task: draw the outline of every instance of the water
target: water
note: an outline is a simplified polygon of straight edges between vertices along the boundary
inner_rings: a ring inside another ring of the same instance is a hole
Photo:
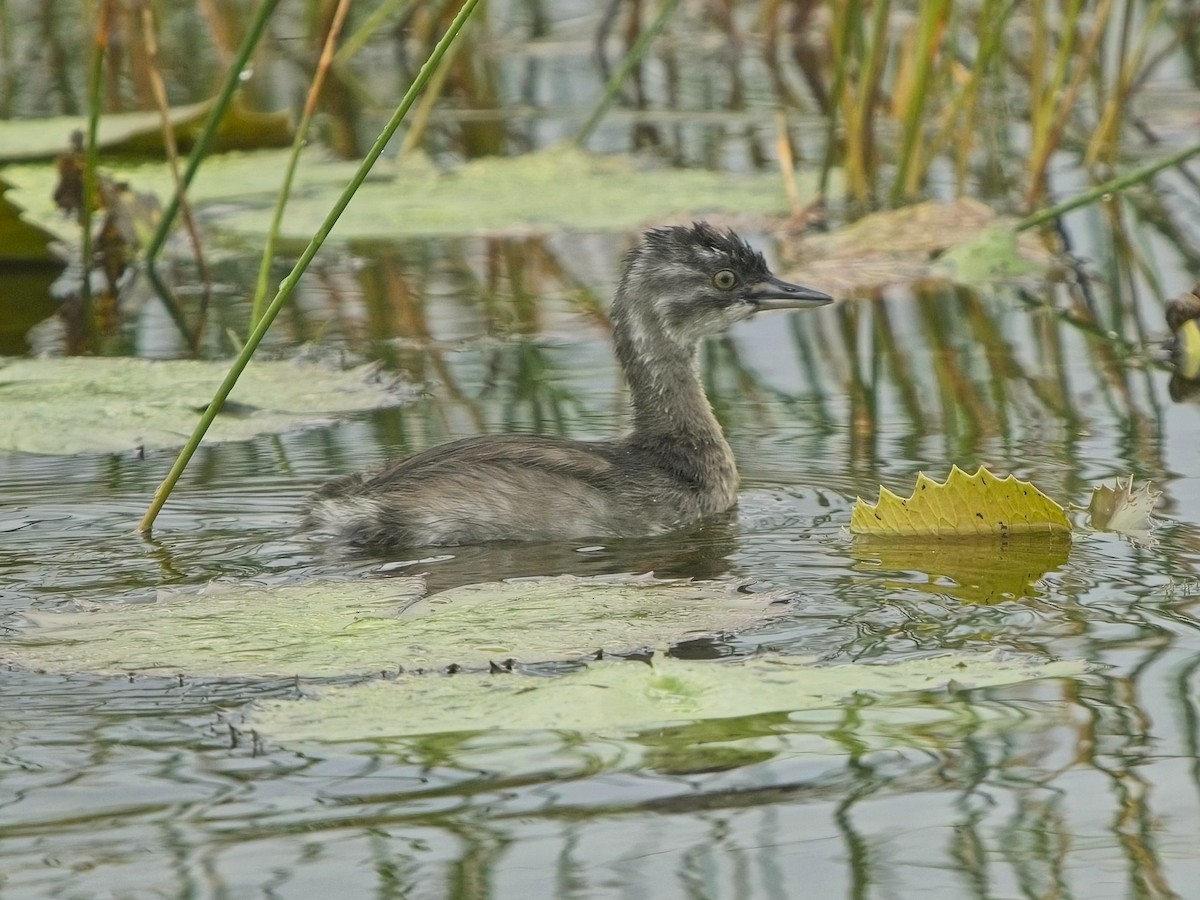
[[[86,604],[152,603],[162,590],[195,590],[213,581],[278,583],[424,572],[432,590],[515,576],[640,572],[723,580],[794,593],[789,610],[758,629],[678,646],[674,654],[714,665],[764,649],[839,663],[893,664],[955,651],[1088,661],[1087,674],[974,690],[955,684],[900,695],[840,697],[821,707],[615,734],[502,732],[346,743],[277,740],[251,729],[258,703],[299,698],[321,686],[310,680],[45,673],[0,663],[0,898],[741,898],[1192,898],[1200,873],[1200,406],[1177,401],[1156,345],[1165,332],[1160,304],[1195,281],[1194,184],[1170,172],[1116,210],[1081,209],[1064,220],[1073,251],[1086,262],[1060,284],[1025,292],[888,289],[884,298],[751,322],[704,348],[705,382],[738,457],[744,485],[735,527],[626,544],[467,548],[412,559],[350,556],[307,539],[297,528],[302,500],[325,479],[464,435],[513,431],[609,438],[621,429],[625,397],[593,299],[610,297],[630,235],[555,233],[509,242],[496,238],[340,248],[322,254],[272,332],[270,352],[311,351],[381,361],[425,390],[415,402],[332,426],[201,449],[146,541],[132,533],[172,454],[0,458],[0,652],[26,618]],[[948,544],[917,553],[851,540],[844,530],[854,496],[909,487],[919,470],[941,478],[952,463],[1028,477],[1056,499],[1085,504],[1092,486],[1130,473],[1164,491],[1151,541],[1080,532],[1068,547],[1016,541],[997,549]],[[537,4],[489,4],[491,36],[461,55],[480,62],[480,78],[434,115],[428,148],[453,155],[540,146],[573,136],[605,81],[590,67],[600,8],[557,4],[543,34]],[[606,117],[590,146],[601,151],[656,146],[659,159],[745,170],[771,158],[779,91],[757,51],[756,11],[746,5],[737,43],[700,20],[683,20],[645,72],[650,108]],[[14,116],[82,108],[86,70],[57,49],[88,43],[87,22],[48,3],[43,28],[14,27],[14,57],[33,61],[0,99]],[[970,189],[1004,208],[1023,190],[1025,73],[1006,73],[1014,89],[973,145],[984,158]],[[1173,51],[1136,98],[1142,135],[1123,148],[1193,140],[1196,92],[1186,47]],[[223,69],[204,7],[164,15],[163,45],[176,102],[207,99]],[[358,70],[375,106],[327,112],[364,141],[407,82],[396,61],[404,32],[372,41]],[[221,247],[204,353],[229,355],[228,329],[242,333],[257,260]],[[292,62],[308,45],[292,15],[254,71],[253,106],[276,109],[304,93]],[[47,273],[5,269],[0,353],[23,353],[28,325],[48,314]],[[184,352],[168,316],[151,301],[119,343],[119,352],[166,358]],[[788,115],[799,155],[820,161],[826,127],[806,93]],[[1051,160],[1049,188],[1061,199],[1092,184],[1070,152]],[[790,60],[788,41],[826,40],[809,28],[783,35],[771,56],[792,93],[811,83]],[[954,179],[949,158],[934,163],[929,192],[949,197]],[[1170,9],[1147,45],[1170,47],[1183,18]],[[16,27],[41,19],[24,0],[11,12]],[[891,125],[882,125],[881,158],[890,161]]]
[[[0,885],[5,896],[118,897],[591,897],[982,896],[1185,897],[1200,877],[1197,750],[1200,580],[1200,412],[1168,399],[1168,374],[1152,363],[1110,364],[1111,345],[1054,316],[1000,297],[916,295],[751,322],[706,350],[706,378],[743,468],[740,520],[735,530],[584,551],[579,546],[456,550],[413,565],[437,588],[515,575],[644,571],[748,581],[798,592],[790,613],[768,626],[681,655],[744,655],[760,645],[828,660],[895,662],[954,649],[1090,660],[1091,673],[1000,688],[855,698],[802,714],[772,714],[642,734],[579,737],[552,733],[414,739],[408,743],[288,746],[244,728],[245,704],[297,695],[296,681],[0,672]],[[486,302],[439,303],[431,286],[424,335],[344,342],[430,380],[428,393],[412,405],[317,429],[202,450],[167,507],[151,542],[132,531],[171,454],[0,460],[4,545],[0,607],[15,627],[22,611],[63,609],[75,601],[149,601],[162,586],[200,586],[215,578],[269,581],[370,574],[402,560],[349,557],[308,541],[295,530],[302,498],[326,477],[470,432],[538,429],[591,439],[615,433],[624,401],[603,328],[549,295],[535,328],[485,316]],[[1152,478],[1164,494],[1152,543],[1084,533],[1067,549],[1021,548],[969,558],[958,549],[915,556],[852,542],[844,531],[853,495],[908,484],[919,469],[943,475],[943,460],[1016,472],[1058,498],[1086,502],[1088,486],[1123,472]],[[374,299],[366,276],[337,303],[310,291],[308,326],[321,328]],[[883,315],[896,339],[891,350],[872,346]],[[597,293],[610,290],[613,270],[594,278]]]

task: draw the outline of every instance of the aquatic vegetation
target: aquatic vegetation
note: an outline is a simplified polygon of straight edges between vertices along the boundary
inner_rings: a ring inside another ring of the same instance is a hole
[[[587,734],[636,733],[706,721],[819,710],[835,713],[850,697],[895,695],[923,691],[941,692],[998,686],[1039,679],[1078,676],[1090,668],[1082,661],[1060,661],[989,654],[957,653],[887,664],[818,664],[812,659],[771,655],[723,663],[682,660],[656,654],[652,660],[606,660],[589,662],[584,668],[552,677],[530,677],[517,674],[404,676],[343,687],[316,688],[300,700],[271,700],[251,711],[247,724],[282,744],[333,745],[350,742],[372,742],[376,753],[382,744],[425,734],[549,730]],[[863,717],[903,734],[906,719],[915,732],[939,718],[953,719],[952,707],[935,712],[914,702],[906,710],[900,706]],[[689,748],[688,731],[679,729],[671,742],[679,753]],[[727,741],[746,736],[732,722],[724,737]],[[778,732],[787,733],[786,721],[779,722]]]
[[[1071,526],[1064,509],[1030,483],[1018,480],[1012,474],[1001,478],[981,466],[972,476],[953,465],[944,482],[937,482],[920,473],[911,496],[903,499],[883,486],[875,505],[858,498],[852,511],[850,529],[857,534],[898,537],[941,536],[1000,536],[1033,532],[1069,531]]]
[[[598,653],[629,652],[742,629],[766,622],[787,608],[778,592],[742,593],[738,583],[622,577],[594,578],[564,577],[472,584],[426,596],[422,579],[407,577],[345,581],[318,580],[295,584],[215,583],[200,592],[175,592],[148,604],[92,603],[84,612],[32,614],[33,627],[2,643],[0,657],[21,666],[55,671],[212,676],[327,676],[454,668],[484,669],[509,660],[530,663],[591,657]],[[153,642],[144,640],[147,629],[155,634]]]
[[[82,453],[126,453],[181,446],[228,368],[223,362],[79,357],[60,359],[0,359],[0,398],[8,425],[0,436],[0,451],[62,455]],[[342,371],[316,365],[285,361],[262,361],[249,368],[233,405],[213,422],[211,441],[245,440],[253,436],[331,421],[348,413],[400,404],[409,395],[372,365]]]

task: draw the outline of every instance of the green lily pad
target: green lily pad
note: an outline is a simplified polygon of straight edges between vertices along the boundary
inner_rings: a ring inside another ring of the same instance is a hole
[[[76,358],[0,360],[0,406],[4,411],[4,427],[0,432],[0,451],[63,455],[85,452],[124,452],[139,447],[150,449],[183,446],[228,370],[227,362],[80,357]],[[342,371],[284,361],[253,362],[243,374],[230,399],[236,404],[218,416],[205,439],[211,441],[243,440],[264,433],[278,432],[330,419],[346,413],[394,405],[402,401],[404,395],[374,376],[370,367]]]
[[[54,209],[52,201],[46,205],[50,208],[44,211],[42,225],[25,215],[22,207],[11,200],[12,185],[0,177],[0,261],[34,263],[58,262],[59,258],[51,249],[51,243],[59,238],[63,217],[61,213]],[[51,215],[50,210],[57,212],[59,221],[51,223],[58,228],[53,227],[46,217]],[[79,231],[77,224],[74,230]]]
[[[580,670],[549,678],[507,674],[484,676],[408,676],[320,690],[315,699],[266,701],[250,716],[249,725],[280,742],[371,742],[437,733],[553,730],[592,733],[634,732],[684,722],[743,717],[769,713],[835,708],[852,695],[989,687],[1042,678],[1075,676],[1088,671],[1085,662],[1005,657],[999,654],[954,654],[892,664],[819,666],[806,659],[779,656],[759,657],[733,663],[706,662],[657,657],[650,664],[625,660],[597,661]]]
[[[395,180],[364,185],[337,224],[335,235],[343,239],[372,239],[409,235],[437,235],[556,228],[607,230],[627,229],[666,216],[700,215],[710,213],[773,214],[787,211],[787,198],[775,174],[735,176],[707,171],[648,167],[626,157],[591,155],[572,147],[560,147],[511,158],[487,157],[450,171],[431,174],[426,166],[415,166],[405,158],[390,169]],[[330,205],[330,197],[310,195],[289,203],[284,236],[306,240],[316,230]],[[224,217],[218,227],[251,235],[264,234],[269,224],[269,210],[251,210]]]
[[[506,232],[555,228],[606,230],[630,229],[660,218],[718,213],[771,214],[787,212],[787,199],[775,174],[729,175],[705,171],[648,167],[629,157],[592,155],[571,147],[561,147],[511,158],[482,158],[452,170],[439,170],[423,157],[412,155],[377,165],[370,179],[359,189],[332,234],[341,240],[376,240],[403,237]],[[284,150],[216,155],[205,161],[188,195],[196,208],[222,203],[221,214],[207,219],[213,229],[259,239],[269,228],[275,197],[287,162]],[[282,227],[282,240],[307,244],[354,171],[354,164],[324,159],[310,151],[303,159]],[[29,220],[54,233],[60,240],[77,241],[78,225],[63,220],[51,201],[55,174],[51,166],[6,166],[2,176],[13,186],[8,195]],[[137,191],[169,196],[173,185],[164,165],[119,165],[105,170]]]
[[[86,116],[61,116],[5,121],[0,133],[0,162],[52,159],[67,151],[73,131],[87,128]],[[235,100],[228,108],[216,134],[211,148],[214,152],[233,149],[288,146],[292,139],[291,115],[287,112],[263,113],[251,111]],[[103,114],[98,123],[97,147],[107,154],[155,155],[163,153],[161,118],[158,110]],[[180,151],[186,153],[199,133],[214,101],[209,101],[173,108],[168,113]]]
[[[764,620],[776,595],[740,593],[732,584],[631,578],[589,579],[563,576],[473,585],[430,596],[418,603],[424,588],[420,578],[397,578],[348,582],[320,581],[284,586],[214,585],[201,594],[170,596],[152,604],[94,605],[84,612],[29,614],[36,627],[0,644],[0,658],[25,667],[63,672],[144,673],[231,676],[321,676],[461,666],[486,668],[490,662],[514,658],[527,662],[578,657],[604,651],[622,651],[744,628]]]

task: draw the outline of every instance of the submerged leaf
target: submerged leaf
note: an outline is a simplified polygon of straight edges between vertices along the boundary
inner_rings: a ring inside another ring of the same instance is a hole
[[[1134,476],[1130,475],[1126,484],[1118,477],[1116,487],[1101,484],[1093,488],[1093,493],[1088,506],[1089,523],[1094,529],[1129,534],[1147,533],[1152,527],[1150,515],[1162,491],[1152,491],[1148,482],[1135,492],[1132,488]]]
[[[490,662],[512,658],[527,662],[579,657],[601,650],[624,651],[749,627],[768,617],[777,594],[743,594],[735,584],[631,578],[562,577],[469,585],[420,599],[424,587],[419,578],[398,578],[349,582],[319,581],[289,585],[214,585],[201,594],[171,596],[151,604],[98,606],[83,613],[50,613],[31,616],[36,626],[0,647],[0,658],[27,667],[66,672],[143,673],[235,676],[334,675],[458,666],[486,668]]]
[[[1000,479],[982,466],[971,476],[954,465],[945,483],[938,483],[919,473],[913,495],[905,500],[882,486],[879,501],[872,506],[858,497],[851,511],[851,528],[852,533],[891,537],[1004,535],[1031,532],[1071,531],[1065,510],[1030,483],[1020,481],[1011,475]]]
[[[650,663],[617,660],[590,663],[586,668],[550,678],[506,674],[480,677],[414,676],[324,689],[313,699],[267,701],[251,716],[250,725],[274,740],[332,742],[375,741],[438,733],[509,730],[534,731],[547,729],[595,733],[661,728],[665,724],[837,707],[844,698],[857,693],[880,694],[993,686],[1046,677],[1068,677],[1087,671],[1086,663],[962,653],[887,665],[861,664],[818,666],[808,659],[774,656],[727,663],[657,657]]]
[[[137,448],[154,449],[183,445],[228,370],[228,363],[184,360],[157,361],[126,358],[65,358],[0,360],[0,406],[4,411],[5,428],[0,431],[0,451],[64,455],[86,452],[125,452]],[[264,433],[285,431],[307,423],[326,421],[337,414],[395,405],[404,398],[391,385],[374,380],[372,366],[343,371],[284,361],[253,362],[244,372],[231,398],[251,415],[218,414],[205,440],[213,441],[243,440]]]

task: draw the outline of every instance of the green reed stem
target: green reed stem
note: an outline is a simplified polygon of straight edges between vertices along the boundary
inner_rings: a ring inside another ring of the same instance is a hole
[[[835,39],[832,43],[836,48],[834,81],[830,96],[830,112],[827,123],[825,139],[825,152],[818,184],[818,197],[823,199],[826,195],[830,176],[836,156],[836,137],[838,117],[843,105],[844,94],[848,80],[848,73],[853,30],[851,26],[860,16],[859,0],[849,0],[839,16],[839,4],[833,4],[831,30]]]
[[[913,91],[913,101],[905,111],[906,120],[904,127],[902,150],[890,197],[892,205],[899,205],[906,197],[915,193],[918,181],[923,173],[913,164],[918,151],[918,140],[924,128],[923,115],[929,88],[930,76],[937,51],[936,36],[946,17],[950,0],[933,0],[922,5],[919,39],[916,55],[917,59],[916,81]]]
[[[428,88],[414,112],[410,125],[405,134],[398,155],[404,157],[418,148],[423,140],[428,128],[431,117],[439,99],[455,60],[464,45],[469,46],[469,42],[461,42],[452,46],[431,79]]]
[[[1200,154],[1200,142],[1170,156],[1098,185],[1070,199],[1033,214],[1019,221],[1015,227],[1016,231],[1028,230],[1078,208],[1092,203],[1108,195],[1117,193],[1149,179],[1161,171],[1180,165],[1192,157]]]
[[[862,175],[862,192],[856,199],[862,204],[875,194],[877,167],[875,156],[875,121],[879,106],[878,102],[879,88],[888,56],[889,44],[887,31],[890,14],[890,0],[875,0],[875,7],[870,35],[870,48],[867,54],[867,68],[862,78],[857,107],[853,114],[858,124],[852,131],[847,127],[847,156],[853,151]],[[851,141],[852,134],[857,136],[857,148]],[[847,163],[847,173],[852,168]]]
[[[225,80],[191,152],[182,177],[182,189],[186,191],[195,175],[242,79],[242,74],[265,30],[267,21],[281,0],[264,0],[235,58],[231,63]],[[180,206],[181,195],[177,190],[169,202],[147,247],[145,258],[148,265],[152,266],[163,246]]]
[[[340,0],[329,29],[294,137],[282,184],[278,193],[272,219],[261,259],[252,307],[250,322],[251,327],[257,324],[263,313],[268,281],[284,210],[288,201],[301,151],[305,145],[319,95],[332,64],[334,49],[348,13],[351,0]]]
[[[95,326],[95,321],[91,309],[91,288],[90,279],[93,249],[92,232],[92,206],[97,196],[97,158],[98,128],[101,111],[101,89],[104,65],[107,49],[112,7],[112,0],[106,0],[100,4],[90,73],[88,122],[83,151],[83,177],[82,196],[79,218],[81,226],[81,261],[82,269],[81,294],[84,302],[86,326],[91,333]]]
[[[348,36],[334,55],[333,63],[336,68],[342,66],[357,54],[367,43],[387,22],[392,15],[405,9],[413,0],[383,0],[368,16],[361,26]]]
[[[211,424],[276,317],[294,290],[299,280],[393,136],[418,96],[438,66],[439,62],[468,20],[480,0],[464,0],[461,9],[433,50],[391,117],[291,271],[283,280],[276,295],[254,327],[242,349],[168,474],[157,490],[151,504],[137,528],[140,533],[149,533],[158,514]]]
[[[664,27],[668,18],[679,4],[679,0],[665,0],[657,16],[647,29],[642,32],[611,77],[600,100],[593,109],[575,139],[575,144],[583,146],[618,94],[625,80],[638,64],[653,41]]]

